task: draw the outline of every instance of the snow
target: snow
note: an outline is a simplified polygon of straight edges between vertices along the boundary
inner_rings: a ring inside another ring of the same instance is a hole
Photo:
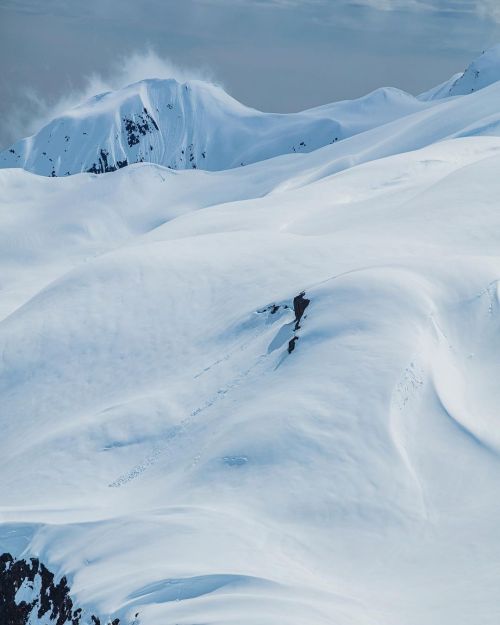
[[[67,576],[75,602],[89,611],[147,625],[174,623],[329,625],[496,625],[500,617],[498,517],[499,461],[500,239],[500,141],[496,121],[499,83],[469,95],[446,99],[307,154],[285,154],[244,167],[217,171],[174,171],[157,164],[139,163],[108,174],[47,178],[19,168],[0,170],[0,312],[1,474],[1,550],[39,558],[57,574]],[[296,330],[292,299],[303,291],[310,302]],[[114,93],[96,102],[115,111]],[[299,337],[291,354],[286,347],[293,336]],[[82,122],[95,105],[84,104]],[[234,104],[235,116],[248,114]]]
[[[500,80],[500,44],[485,51],[467,67],[465,71],[454,76],[440,85],[439,85],[420,95],[419,99],[423,101],[427,101],[449,97],[469,94],[482,89]]]
[[[430,101],[444,98],[451,97],[450,88],[455,84],[457,80],[463,76],[463,72],[459,72],[448,79],[442,83],[417,96],[419,100],[426,101]]]
[[[142,161],[156,163],[175,169],[221,170],[261,161],[281,154],[308,152],[430,106],[397,89],[379,89],[357,100],[340,102],[293,114],[268,114],[245,107],[230,97],[220,88],[198,81],[181,84],[173,80],[148,79],[114,92],[101,94],[55,119],[30,138],[22,140],[0,154],[0,168],[22,167],[37,174],[61,176],[92,170],[103,171]]]

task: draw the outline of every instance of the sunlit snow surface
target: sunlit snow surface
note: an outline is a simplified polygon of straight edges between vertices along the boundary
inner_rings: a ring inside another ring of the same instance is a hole
[[[142,625],[496,625],[500,620],[500,304],[500,139],[497,135],[499,83],[473,94],[446,100],[308,154],[293,154],[226,171],[174,171],[156,164],[138,164],[104,175],[83,174],[51,179],[17,169],[0,170],[0,240],[1,550],[20,556],[36,555],[58,575],[67,575],[77,605],[130,622],[137,612]],[[295,331],[292,301],[303,290],[310,303]],[[294,335],[299,337],[291,354],[287,346]]]

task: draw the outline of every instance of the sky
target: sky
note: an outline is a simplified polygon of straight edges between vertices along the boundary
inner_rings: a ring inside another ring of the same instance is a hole
[[[96,93],[148,77],[200,78],[215,81],[244,104],[266,111],[291,112],[337,100],[358,97],[380,86],[394,86],[416,94],[463,70],[483,50],[500,42],[500,0],[20,0],[0,0],[0,149],[33,132],[63,110]]]

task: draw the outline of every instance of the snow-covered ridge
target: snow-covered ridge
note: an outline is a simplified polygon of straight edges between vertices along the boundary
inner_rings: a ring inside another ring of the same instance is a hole
[[[438,99],[411,113],[307,153],[283,154],[262,162],[221,171],[175,170],[143,161],[102,176],[87,173],[51,178],[17,168],[0,170],[0,554],[0,612],[0,625],[21,605],[26,625],[53,625],[52,609],[61,617],[55,625],[184,625],[326,625],[498,625],[500,550],[500,418],[500,210],[500,86],[498,82],[466,96]],[[123,92],[96,98],[68,114],[78,120],[114,115]],[[214,91],[225,117],[256,120],[260,115]],[[366,116],[398,92],[378,91],[366,100]],[[140,99],[142,124],[158,123],[151,101]],[[337,117],[353,115],[352,103],[335,104]]]
[[[500,45],[484,53],[470,65],[467,70],[416,98],[397,89],[381,88],[359,99],[334,103],[293,114],[264,113],[244,106],[215,85],[195,80],[181,84],[174,80],[147,79],[112,92],[103,93],[92,98],[50,122],[33,136],[22,140],[0,153],[0,168],[20,167],[45,176],[64,176],[82,172],[101,173],[113,171],[138,162],[150,162],[174,169],[223,170],[250,164],[288,153],[307,153],[382,126],[399,119],[422,114],[449,97],[468,94],[483,89],[500,79]]]
[[[427,101],[469,94],[482,89],[500,80],[500,44],[485,51],[469,65],[463,73],[459,73],[443,83],[419,96],[422,101]]]
[[[294,114],[269,114],[245,107],[216,86],[198,80],[182,84],[172,80],[148,79],[116,91],[96,96],[52,121],[32,137],[20,141],[0,154],[0,167],[21,167],[38,174],[50,176],[63,176],[85,171],[99,173],[115,170],[136,162],[151,162],[175,169],[189,169],[222,170],[264,160],[281,154],[308,152],[429,106],[398,89],[380,89],[358,100],[335,103]]]

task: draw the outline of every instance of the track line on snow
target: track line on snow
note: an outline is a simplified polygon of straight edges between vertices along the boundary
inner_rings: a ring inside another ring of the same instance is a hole
[[[241,371],[226,384],[219,389],[203,403],[192,410],[173,430],[166,438],[166,442],[156,448],[141,462],[136,465],[130,470],[107,485],[112,488],[118,488],[137,478],[158,461],[160,457],[168,453],[173,443],[188,435],[188,430],[195,425],[195,419],[202,413],[224,399],[234,389],[247,379],[249,375],[267,359],[268,353],[259,355],[256,361],[249,367]],[[236,354],[245,350],[259,336],[260,332],[256,332],[250,339],[196,374],[193,379],[198,378],[217,365],[228,361]]]

